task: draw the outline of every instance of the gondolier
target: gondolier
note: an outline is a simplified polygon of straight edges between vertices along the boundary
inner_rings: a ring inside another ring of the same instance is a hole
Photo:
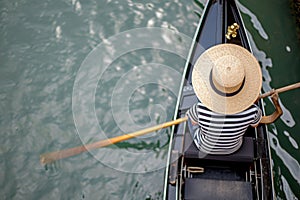
[[[255,57],[247,50],[240,46],[232,44],[221,44],[213,47],[204,52],[197,61],[194,67],[192,75],[192,82],[195,93],[200,101],[192,106],[187,113],[193,125],[197,125],[195,129],[192,133],[195,144],[202,152],[210,154],[230,154],[236,151],[241,147],[243,140],[243,136],[249,126],[256,127],[260,123],[269,124],[276,120],[282,113],[278,100],[278,94],[274,92],[272,99],[276,109],[272,115],[268,116],[262,116],[262,112],[260,108],[254,104],[258,98],[262,83],[260,67]]]

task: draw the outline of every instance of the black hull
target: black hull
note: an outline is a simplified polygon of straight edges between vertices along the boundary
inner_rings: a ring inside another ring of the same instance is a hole
[[[260,126],[256,128],[249,128],[246,133],[243,146],[239,151],[231,155],[221,156],[200,155],[192,141],[187,123],[183,123],[174,127],[171,138],[168,163],[166,168],[166,172],[164,194],[164,199],[172,200],[179,199],[274,199],[273,180],[270,159],[270,150],[266,126]],[[175,114],[175,118],[179,118],[184,117],[186,112],[197,100],[192,87],[191,79],[191,75],[194,64],[200,55],[207,49],[215,45],[223,43],[232,43],[242,46],[252,52],[240,13],[234,0],[209,0],[207,3],[195,35],[193,43],[185,69],[177,106]],[[237,31],[237,37],[229,39],[225,37],[227,31],[227,27],[234,23],[238,23],[239,27]],[[262,101],[257,104],[264,110],[262,106]]]

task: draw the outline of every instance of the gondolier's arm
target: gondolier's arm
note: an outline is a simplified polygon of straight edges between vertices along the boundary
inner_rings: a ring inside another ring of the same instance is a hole
[[[279,118],[282,114],[283,113],[279,103],[278,100],[278,92],[274,90],[274,94],[271,97],[272,100],[276,110],[272,114],[267,116],[263,116],[260,122],[262,124],[268,124],[272,123]]]

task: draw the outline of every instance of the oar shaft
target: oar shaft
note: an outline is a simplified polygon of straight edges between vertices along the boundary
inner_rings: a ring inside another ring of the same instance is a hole
[[[283,87],[275,90],[276,91],[279,93],[280,93],[294,89],[300,88],[300,82],[297,83]],[[269,96],[273,94],[275,92],[271,90],[271,91],[265,93],[259,96],[259,98],[264,98]]]
[[[108,139],[89,144],[76,147],[59,151],[43,154],[40,156],[40,160],[41,164],[45,164],[53,162],[53,161],[73,156],[89,150],[90,150],[107,146],[136,137],[168,127],[174,125],[179,124],[185,121],[187,121],[188,117],[184,117],[176,120],[167,122],[148,128],[138,131],[123,135]]]

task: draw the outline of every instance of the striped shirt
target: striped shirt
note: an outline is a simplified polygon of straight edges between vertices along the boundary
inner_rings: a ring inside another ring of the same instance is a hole
[[[199,150],[205,153],[212,154],[228,154],[232,153],[236,151],[241,147],[243,140],[243,135],[246,131],[249,125],[253,126],[257,126],[261,119],[262,113],[259,107],[254,104],[247,109],[237,114],[227,115],[216,113],[206,108],[201,102],[197,103],[188,110],[187,114],[189,118],[198,123],[199,126],[194,133],[194,141]]]

